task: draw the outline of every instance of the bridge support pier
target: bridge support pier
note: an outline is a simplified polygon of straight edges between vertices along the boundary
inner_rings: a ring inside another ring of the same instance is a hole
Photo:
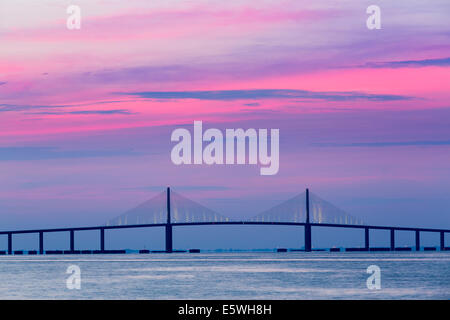
[[[44,234],[41,230],[41,232],[39,232],[39,254],[44,254]]]
[[[305,235],[305,252],[311,252],[312,250],[311,230],[310,219],[310,211],[309,190],[307,187],[306,192],[306,222],[304,231]]]
[[[310,252],[312,251],[311,230],[311,226],[312,225],[308,224],[306,225],[305,226],[305,231],[304,229],[305,235],[305,252]]]
[[[369,231],[370,229],[369,228],[365,228],[365,250],[369,251],[370,245],[370,239],[369,235],[370,237]]]
[[[415,232],[415,249],[416,251],[420,251],[420,232],[421,231],[417,230]]]
[[[72,251],[72,253],[75,249],[74,246],[75,248],[74,243],[74,230],[70,230],[70,251]]]
[[[443,251],[445,250],[445,233],[441,231],[440,234],[440,250]]]
[[[102,228],[100,230],[100,251],[103,252],[105,251],[105,230],[106,229]]]
[[[8,233],[8,254],[11,255],[12,253],[12,233]]]
[[[390,229],[390,250],[393,251],[395,250],[395,229]]]
[[[173,251],[173,236],[172,232],[171,215],[171,210],[170,203],[171,205],[170,196],[170,189],[168,186],[167,191],[167,223],[165,229],[165,234],[166,238],[165,245],[167,254],[168,253],[172,253]]]
[[[167,224],[166,227],[166,243],[165,241],[166,247],[166,252],[170,253],[173,252],[173,241],[172,230],[172,226],[171,224]]]

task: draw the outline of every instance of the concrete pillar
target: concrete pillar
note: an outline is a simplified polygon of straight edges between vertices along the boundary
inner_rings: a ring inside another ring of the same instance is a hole
[[[41,230],[39,233],[39,254],[44,254],[44,234]]]
[[[368,252],[369,251],[370,245],[369,229],[370,228],[365,228],[365,248]]]
[[[391,228],[393,229],[390,229],[390,247],[391,251],[394,251],[395,249],[395,229]]]
[[[8,233],[8,254],[11,255],[12,253],[12,233]]]
[[[166,252],[170,252],[169,253],[173,252],[173,236],[172,232],[171,215],[171,208],[170,193],[170,189],[168,186],[167,191],[167,218],[166,231],[165,233],[166,237],[165,242],[166,248]]]
[[[420,232],[421,231],[417,230],[415,232],[415,243],[416,251],[420,251]]]
[[[312,250],[312,240],[311,233],[310,216],[310,212],[309,193],[309,189],[306,189],[306,221],[304,233],[305,239],[305,251],[307,252],[311,252]]]
[[[310,224],[306,224],[305,227],[305,250],[306,252],[310,252],[312,251],[311,230],[311,226]]]
[[[70,230],[70,251],[74,251],[75,250],[74,246],[75,248],[74,241],[74,230]]]
[[[102,228],[100,230],[100,249],[102,252],[105,251],[105,230],[106,229]]]

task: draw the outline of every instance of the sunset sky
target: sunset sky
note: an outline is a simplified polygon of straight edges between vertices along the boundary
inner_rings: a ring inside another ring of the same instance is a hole
[[[0,229],[101,224],[157,194],[167,186],[227,216],[244,218],[260,212],[309,188],[328,201],[371,224],[441,227],[450,227],[450,25],[448,0],[412,1],[321,1],[287,0],[283,1],[85,0],[61,1],[1,0],[0,9]],[[177,126],[192,130],[194,120],[203,121],[204,128],[280,128],[280,169],[276,176],[260,176],[259,166],[175,165],[170,161],[171,133]],[[381,7],[382,26],[381,30],[368,30],[366,8],[372,3]],[[66,8],[71,4],[80,5],[82,18],[80,30],[68,30]]]

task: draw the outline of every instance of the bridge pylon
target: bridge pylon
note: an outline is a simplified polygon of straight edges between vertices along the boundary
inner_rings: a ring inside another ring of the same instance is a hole
[[[168,187],[167,190],[167,220],[165,228],[165,232],[166,238],[165,245],[166,249],[165,251],[169,253],[173,252],[173,241],[172,226],[171,221],[170,192],[170,187]]]
[[[304,231],[305,242],[304,240],[305,246],[305,252],[311,252],[312,250],[311,232],[310,215],[310,207],[309,194],[309,190],[307,187],[306,192],[306,221]]]

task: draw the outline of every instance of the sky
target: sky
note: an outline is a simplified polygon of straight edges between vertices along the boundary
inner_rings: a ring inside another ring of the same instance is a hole
[[[307,188],[354,216],[372,224],[433,227],[450,227],[450,22],[448,0],[412,1],[315,1],[293,0],[278,1],[88,0],[57,1],[3,0],[0,4],[0,180],[0,229],[101,224],[152,197],[168,186],[216,211],[233,218],[246,218],[299,194]],[[280,170],[275,176],[260,176],[258,166],[174,165],[170,159],[172,130],[180,127],[192,130],[194,120],[202,121],[204,128],[280,129]],[[81,8],[81,29],[69,31],[66,26],[67,7],[73,3]],[[381,29],[368,30],[366,8],[373,3],[381,7]]]

